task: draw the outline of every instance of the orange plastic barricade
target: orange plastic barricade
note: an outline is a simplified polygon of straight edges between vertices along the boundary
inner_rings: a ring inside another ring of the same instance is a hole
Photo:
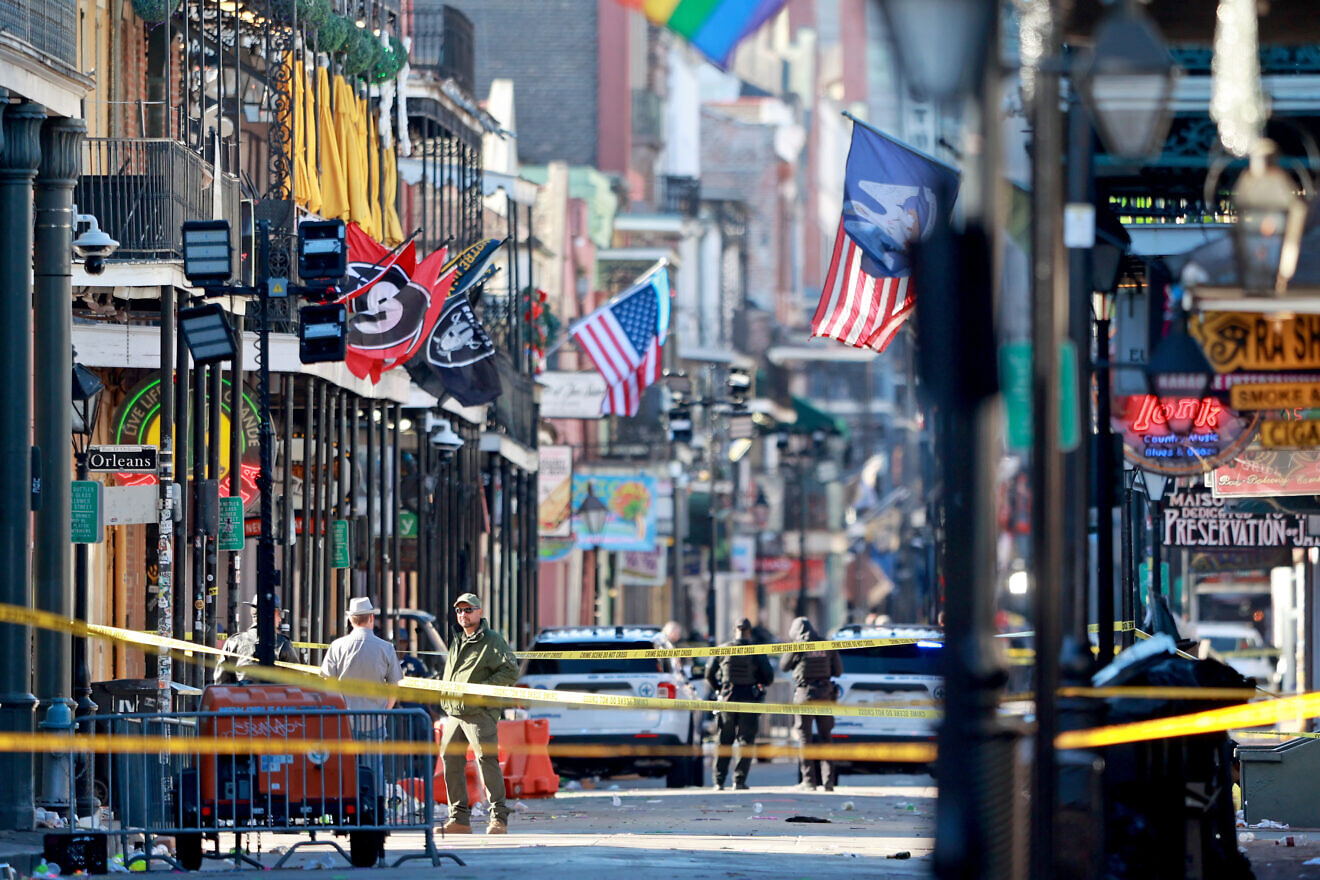
[[[500,758],[507,797],[534,798],[555,796],[559,787],[559,778],[554,772],[548,752],[549,734],[548,719],[499,721],[498,730]]]
[[[498,721],[498,755],[505,784],[505,797],[510,798],[534,798],[555,796],[559,787],[559,778],[554,772],[548,752],[549,733],[548,720]],[[485,800],[473,751],[469,748],[466,755],[465,778],[469,805]],[[443,758],[438,756],[434,774],[434,796],[438,802],[444,802],[446,795]],[[434,729],[437,745],[441,741],[444,721],[435,722]]]

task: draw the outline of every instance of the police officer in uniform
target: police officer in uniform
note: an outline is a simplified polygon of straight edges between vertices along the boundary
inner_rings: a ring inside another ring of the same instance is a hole
[[[257,604],[255,598],[240,603],[252,608],[252,623],[248,629],[225,640],[224,655],[214,672],[214,684],[230,684],[246,681],[246,674],[240,670],[245,667],[257,664],[258,628],[256,618]],[[301,663],[302,659],[298,655],[290,639],[280,632],[281,612],[279,597],[276,593],[274,606],[276,642],[274,655],[277,662]]]
[[[842,674],[842,663],[837,651],[818,651],[784,653],[780,660],[781,671],[792,673],[795,685],[794,703],[832,701],[836,699],[833,678]],[[801,746],[830,742],[833,723],[833,716],[817,715],[796,715],[793,724],[794,734]],[[837,769],[827,760],[808,759],[804,753],[800,758],[801,781],[798,787],[804,790],[813,790],[823,785],[825,791],[833,791],[837,776]],[[807,617],[798,617],[791,624],[789,638],[791,642],[818,641],[820,637]]]
[[[773,680],[773,671],[766,654],[750,655],[726,655],[718,657],[707,665],[705,678],[720,701],[761,702],[764,698],[766,688]],[[744,747],[733,774],[733,789],[747,789],[747,777],[751,761],[750,747],[754,744],[760,716],[754,713],[717,712],[718,739],[721,749],[715,765],[714,788],[723,791],[731,758],[727,750],[735,740]],[[720,647],[752,645],[752,624],[744,617],[736,626],[734,639]]]

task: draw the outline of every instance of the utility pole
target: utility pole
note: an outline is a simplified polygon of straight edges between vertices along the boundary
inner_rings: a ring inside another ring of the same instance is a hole
[[[279,574],[275,568],[272,484],[274,433],[271,414],[270,381],[270,333],[269,292],[270,222],[262,219],[258,223],[261,258],[258,267],[259,276],[256,286],[259,308],[260,324],[258,338],[259,385],[258,390],[260,471],[257,479],[260,502],[261,533],[259,537],[257,559],[257,630],[258,634],[257,657],[260,665],[274,666],[276,630],[274,624],[275,591],[279,584]]]

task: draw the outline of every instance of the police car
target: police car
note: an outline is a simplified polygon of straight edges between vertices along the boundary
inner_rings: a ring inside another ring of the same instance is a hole
[[[939,709],[944,696],[944,683],[939,671],[944,634],[941,629],[916,626],[873,626],[850,624],[838,629],[830,638],[838,640],[885,638],[915,640],[908,644],[840,650],[843,674],[835,680],[842,690],[838,701],[842,704],[883,708]],[[935,742],[937,717],[904,718],[836,716],[833,731],[833,741],[849,743]],[[868,772],[883,770],[908,769],[893,765],[853,762],[849,769]]]
[[[555,757],[555,768],[561,775],[578,776],[635,773],[645,776],[665,776],[668,788],[702,784],[703,771],[698,713],[638,708],[572,707],[533,701],[528,704],[528,718],[548,720],[552,742],[557,745],[609,745],[692,746],[692,755],[619,755]],[[518,685],[529,688],[651,698],[700,699],[697,691],[684,673],[680,660],[673,658],[576,659],[528,659],[524,663]],[[546,629],[539,633],[530,651],[585,651],[671,648],[671,644],[656,626],[593,626]]]

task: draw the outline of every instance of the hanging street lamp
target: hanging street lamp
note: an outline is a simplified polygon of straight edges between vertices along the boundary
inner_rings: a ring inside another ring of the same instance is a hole
[[[1179,74],[1153,22],[1129,0],[1104,18],[1095,32],[1094,48],[1080,56],[1073,72],[1073,79],[1109,153],[1126,159],[1138,159],[1155,155],[1161,151],[1171,120],[1171,99]]]
[[[1241,174],[1233,191],[1237,217],[1233,230],[1234,248],[1242,286],[1247,293],[1283,293],[1297,266],[1307,211],[1307,201],[1298,193],[1295,181],[1277,165],[1277,148],[1272,140],[1261,138],[1252,145],[1248,169]]]

